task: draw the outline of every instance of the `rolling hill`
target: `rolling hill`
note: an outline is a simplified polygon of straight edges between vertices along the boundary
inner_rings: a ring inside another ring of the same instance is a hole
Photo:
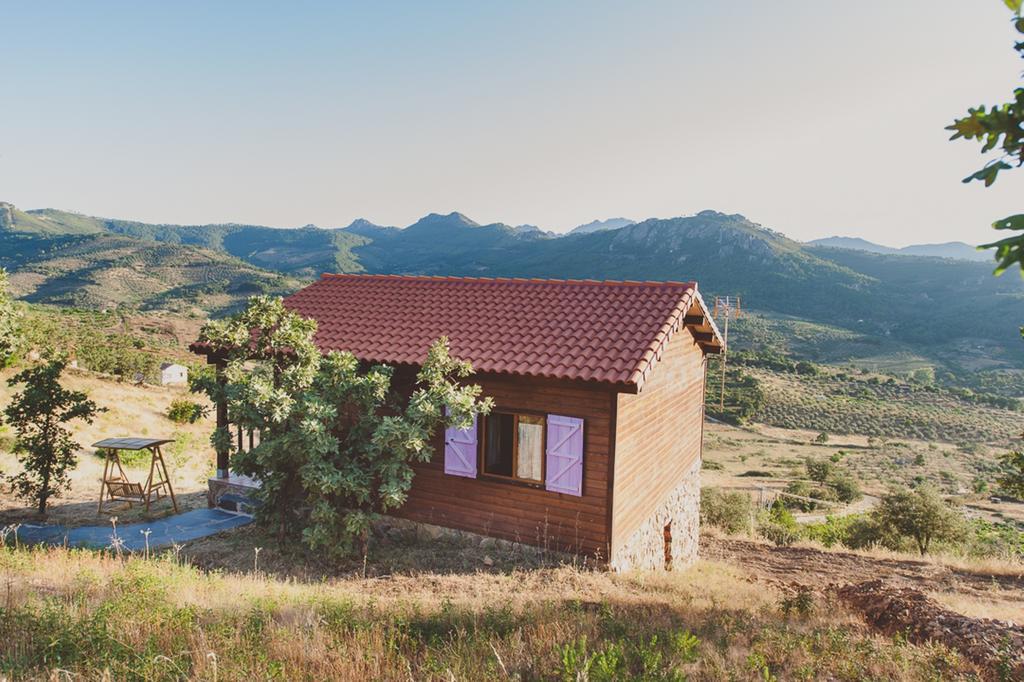
[[[191,245],[153,242],[115,234],[80,234],[52,236],[0,232],[0,266],[11,271],[11,286],[14,294],[27,301],[100,309],[126,307],[143,310],[162,309],[188,313],[195,312],[217,313],[236,307],[249,296],[260,293],[287,293],[301,284],[297,279],[264,270],[219,251]]]
[[[403,229],[357,220],[346,228],[327,229],[310,226],[290,230],[238,224],[189,226],[151,224],[89,217],[53,210],[21,211],[7,204],[0,239],[5,240],[0,264],[13,271],[16,290],[30,300],[104,306],[110,298],[142,306],[193,305],[211,289],[220,292],[222,308],[246,291],[280,291],[326,271],[476,276],[502,276],[613,279],[697,279],[705,295],[727,294],[744,296],[747,307],[851,330],[884,343],[912,344],[923,355],[939,349],[947,356],[970,346],[1016,366],[1024,361],[1018,326],[1024,318],[1024,286],[1018,277],[993,278],[988,263],[803,244],[741,216],[709,211],[686,217],[647,220],[614,228],[560,236],[498,223],[482,225],[459,213],[431,214]]]

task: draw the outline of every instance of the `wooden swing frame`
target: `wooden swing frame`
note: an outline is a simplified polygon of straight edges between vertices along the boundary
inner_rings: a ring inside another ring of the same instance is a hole
[[[153,502],[169,496],[175,512],[179,510],[160,446],[174,441],[171,439],[114,438],[100,441],[92,445],[104,451],[104,468],[97,514],[101,514],[130,509],[135,504],[143,504],[147,513]],[[119,451],[139,451],[147,449],[150,453],[150,464],[148,476],[145,484],[130,481],[120,461]],[[108,507],[114,503],[122,503],[116,507]]]

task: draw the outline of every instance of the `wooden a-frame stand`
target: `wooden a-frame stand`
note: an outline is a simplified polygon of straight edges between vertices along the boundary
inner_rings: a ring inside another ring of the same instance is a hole
[[[101,441],[93,446],[104,449],[105,458],[98,512],[105,513],[131,508],[134,503],[143,504],[148,513],[151,503],[169,495],[175,512],[179,511],[160,445],[172,441],[143,439],[122,438]],[[121,464],[119,454],[120,450],[143,450],[147,450],[151,453],[149,473],[144,485],[129,480]],[[108,508],[111,503],[123,503],[115,508]]]

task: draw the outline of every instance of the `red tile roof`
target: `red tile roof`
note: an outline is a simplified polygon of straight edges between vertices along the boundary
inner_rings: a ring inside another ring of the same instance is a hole
[[[639,389],[668,339],[686,324],[688,314],[702,317],[706,346],[720,348],[721,340],[693,282],[602,282],[582,280],[498,279],[383,275],[324,275],[320,280],[284,299],[287,307],[319,322],[315,341],[322,350],[349,350],[362,360],[394,364],[419,364],[431,343],[442,335],[450,339],[452,355],[471,362],[476,371],[606,382]]]

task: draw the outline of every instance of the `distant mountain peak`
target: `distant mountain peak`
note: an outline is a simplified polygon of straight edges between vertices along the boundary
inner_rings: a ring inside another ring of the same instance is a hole
[[[568,234],[586,234],[603,231],[620,229],[637,223],[636,221],[622,217],[616,217],[603,220],[598,219],[585,224],[580,225],[572,229]]]
[[[479,227],[479,224],[461,213],[457,212],[452,212],[448,214],[430,213],[411,225],[407,229],[430,227]]]
[[[362,229],[379,229],[383,227],[363,218],[357,218],[344,228],[343,229],[354,231]]]

